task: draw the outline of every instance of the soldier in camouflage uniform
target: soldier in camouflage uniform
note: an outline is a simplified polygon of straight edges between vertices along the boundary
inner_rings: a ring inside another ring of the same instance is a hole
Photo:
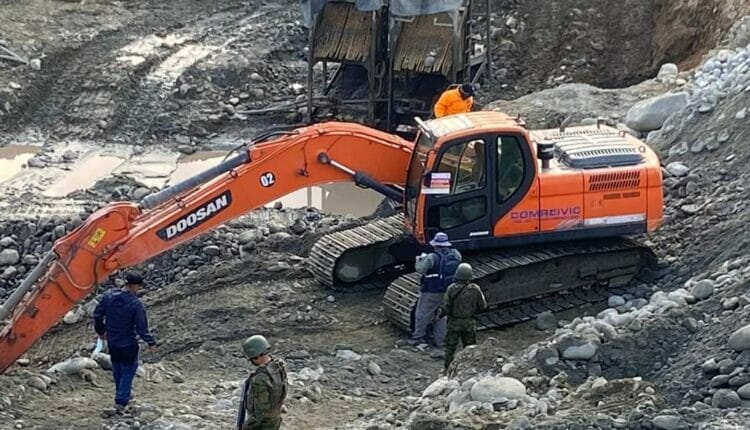
[[[456,282],[450,285],[446,291],[443,304],[440,310],[440,315],[447,315],[447,332],[445,342],[445,352],[444,371],[446,371],[453,359],[460,339],[464,347],[476,344],[476,331],[475,316],[487,307],[486,300],[479,286],[471,282],[473,278],[473,269],[468,263],[461,263],[455,271]]]
[[[237,423],[237,430],[278,430],[281,425],[281,408],[287,394],[287,374],[284,362],[269,355],[270,344],[263,336],[255,335],[246,339],[243,345],[244,355],[258,368],[246,380],[243,388]]]

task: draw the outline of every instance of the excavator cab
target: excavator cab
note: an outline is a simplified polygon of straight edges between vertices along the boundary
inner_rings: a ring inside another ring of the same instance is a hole
[[[417,237],[426,242],[439,231],[446,232],[458,249],[481,249],[480,239],[493,237],[493,227],[497,221],[527,195],[536,176],[536,164],[533,152],[522,129],[490,132],[466,130],[462,133],[456,133],[462,121],[461,115],[421,124],[409,168],[405,193],[405,209],[408,223]],[[439,132],[441,126],[455,122],[452,132]]]
[[[419,122],[420,132],[415,141],[406,181],[405,206],[407,224],[419,242],[426,243],[439,231],[446,232],[459,250],[478,250],[523,244],[639,234],[654,230],[661,223],[662,209],[661,175],[657,157],[651,150],[633,137],[604,126],[574,128],[566,131],[556,130],[529,131],[521,120],[496,112],[477,112]]]

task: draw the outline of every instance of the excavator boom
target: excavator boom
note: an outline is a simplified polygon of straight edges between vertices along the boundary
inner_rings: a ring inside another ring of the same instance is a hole
[[[323,123],[289,132],[264,136],[262,141],[252,142],[244,152],[205,172],[160,192],[146,197],[140,204],[121,202],[110,204],[91,215],[82,225],[56,242],[52,250],[29,275],[0,310],[0,321],[9,320],[0,333],[0,372],[4,371],[54,325],[76,304],[85,299],[97,285],[114,272],[143,262],[247,212],[302,188],[326,183],[347,181],[370,187],[392,198],[400,200],[402,193],[389,185],[403,186],[413,147],[411,143],[396,136],[351,123]]]

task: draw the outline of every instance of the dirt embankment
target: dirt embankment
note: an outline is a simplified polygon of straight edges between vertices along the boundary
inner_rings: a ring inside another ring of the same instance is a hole
[[[493,74],[495,81],[486,91],[487,100],[516,98],[525,94],[569,82],[587,83],[602,88],[614,88],[632,85],[654,76],[660,65],[666,62],[678,63],[685,68],[695,66],[703,55],[717,44],[736,20],[750,11],[750,4],[742,0],[691,0],[678,2],[666,0],[628,0],[613,2],[603,2],[588,0],[552,0],[541,3],[512,0],[494,1],[496,15],[493,19]]]
[[[697,66],[701,61],[701,57],[720,43],[732,25],[740,18],[750,12],[750,4],[743,0],[690,0],[677,2],[668,0],[656,0],[654,14],[654,29],[651,45],[654,55],[655,67],[664,62],[673,62],[685,69]]]

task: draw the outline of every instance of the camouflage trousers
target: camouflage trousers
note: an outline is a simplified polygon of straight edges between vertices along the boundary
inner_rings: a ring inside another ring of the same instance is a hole
[[[476,344],[476,326],[474,318],[458,318],[448,317],[447,322],[447,331],[445,341],[445,355],[444,368],[447,369],[453,359],[460,340],[464,347]]]
[[[279,430],[281,425],[282,419],[280,416],[275,417],[267,417],[258,422],[254,423],[247,424],[243,426],[243,430]]]

